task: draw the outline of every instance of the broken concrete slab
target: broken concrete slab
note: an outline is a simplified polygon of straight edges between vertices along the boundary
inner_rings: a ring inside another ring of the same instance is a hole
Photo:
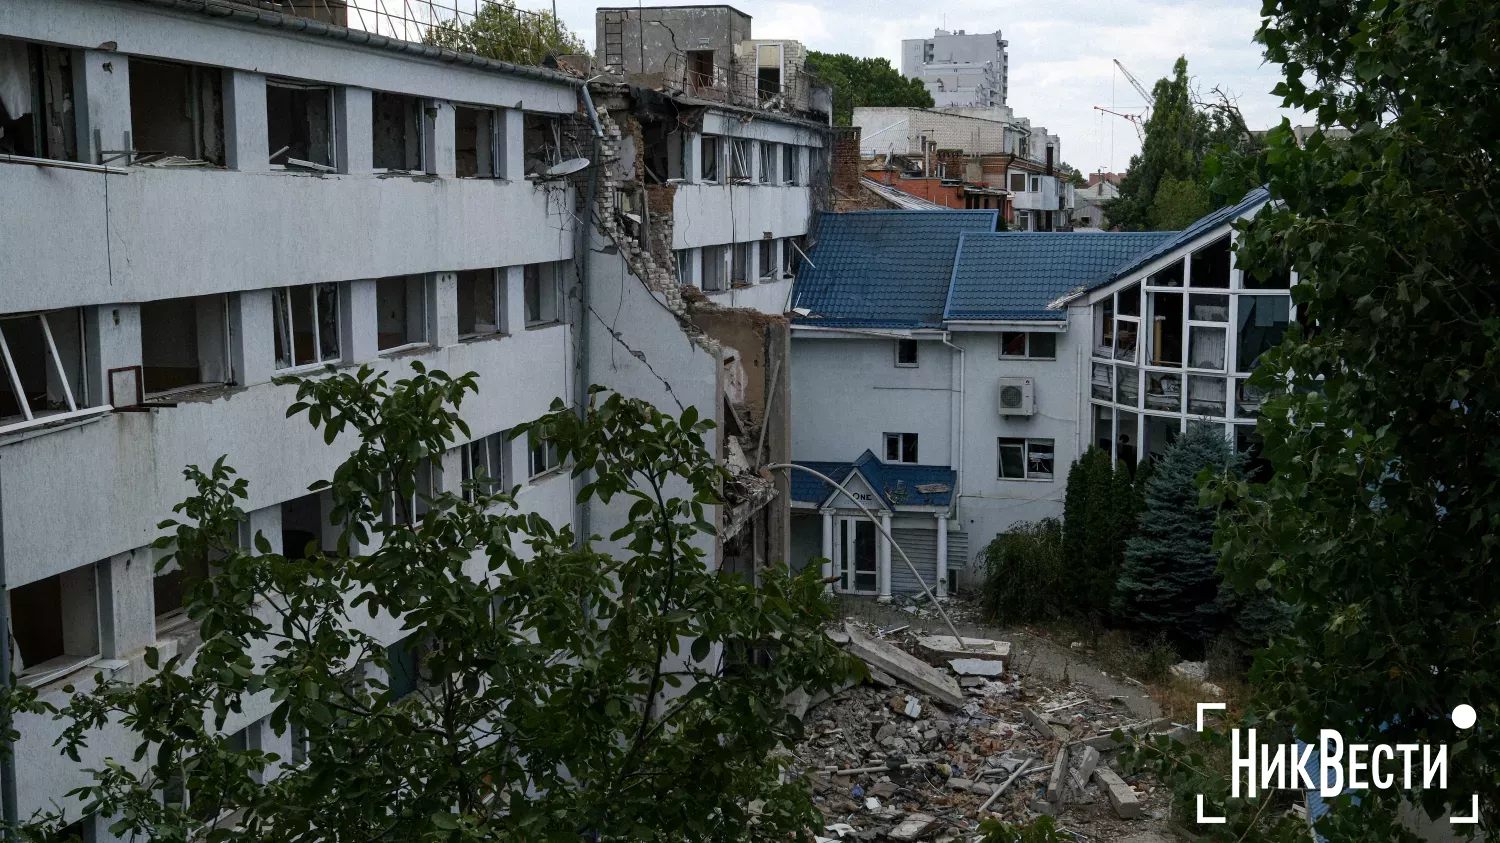
[[[1124,734],[1127,744],[1132,736],[1144,737],[1149,735],[1160,726],[1170,724],[1170,719],[1164,717],[1138,723],[1126,725],[1120,729]],[[1116,750],[1125,745],[1114,740],[1111,733],[1099,735],[1076,742],[1081,745],[1094,747],[1102,752]],[[1174,739],[1183,740],[1174,730],[1169,733]]]
[[[996,660],[989,660],[978,658],[960,658],[956,659],[950,659],[948,663],[954,673],[962,677],[996,677],[1004,675],[1006,669],[1004,662]]]
[[[873,667],[867,666],[869,675],[870,683],[878,687],[889,689],[897,686],[896,680],[888,674]]]
[[[888,839],[898,841],[916,841],[929,831],[936,822],[936,817],[927,814],[917,813],[907,817],[897,826],[888,833]]]
[[[1045,795],[1046,799],[1061,809],[1066,802],[1067,775],[1068,769],[1068,746],[1064,743],[1059,748],[1054,760]]]
[[[849,651],[870,666],[885,672],[912,688],[927,694],[939,702],[952,708],[960,708],[966,700],[955,680],[891,644],[868,638],[851,625],[846,625],[845,631],[850,637]]]
[[[1054,723],[1028,706],[1023,709],[1027,722],[1043,737],[1052,738],[1062,741],[1066,741],[1070,734],[1066,727]]]
[[[1099,767],[1094,772],[1094,777],[1105,791],[1116,814],[1123,819],[1133,819],[1141,816],[1143,809],[1138,797],[1133,789],[1112,770],[1106,767]]]
[[[825,629],[825,635],[832,641],[841,646],[849,644],[849,637],[845,632],[834,629]]]
[[[997,661],[1007,666],[1010,658],[1011,646],[1009,642],[967,637],[960,639],[946,635],[923,636],[917,640],[918,649],[926,660],[935,665],[940,666],[952,659],[979,659]]]
[[[1070,791],[1076,796],[1081,796],[1084,792],[1089,781],[1101,758],[1101,753],[1095,748],[1085,745],[1076,756],[1079,762],[1077,767],[1072,770],[1069,777]]]

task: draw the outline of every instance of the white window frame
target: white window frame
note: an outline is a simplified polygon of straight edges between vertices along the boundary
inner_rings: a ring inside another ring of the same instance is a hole
[[[562,272],[561,267],[567,262],[545,262],[527,265],[523,268],[523,302],[525,327],[529,329],[560,324],[562,319],[560,284]],[[536,290],[535,309],[530,291],[533,286]]]
[[[1056,440],[1052,438],[1032,437],[997,437],[997,479],[1001,481],[1026,482],[1054,482],[1056,475]],[[1021,448],[1022,477],[1008,477],[1004,475],[1002,454],[1006,448]],[[1052,449],[1052,472],[1038,472],[1033,477],[1032,460],[1032,449],[1034,445],[1038,448],[1045,447]]]
[[[460,332],[459,339],[474,339],[502,335],[506,332],[505,308],[506,302],[506,285],[507,273],[504,268],[494,268],[486,270],[478,270],[482,273],[487,272],[490,276],[488,283],[492,285],[493,291],[494,313],[489,315],[493,317],[494,330],[486,331]],[[481,324],[476,315],[476,327]]]
[[[492,106],[463,103],[454,103],[453,107],[456,121],[457,112],[460,108],[488,115],[488,132],[489,152],[488,161],[490,173],[486,176],[483,172],[470,176],[456,176],[456,140],[455,144],[455,177],[469,179],[502,179],[504,176],[502,140],[503,136],[500,127],[504,120],[502,109]]]
[[[379,282],[399,280],[404,284],[403,294],[406,310],[404,314],[406,330],[410,330],[413,320],[411,312],[413,280],[417,289],[416,302],[420,309],[417,339],[412,339],[408,336],[407,341],[388,348],[378,349],[379,356],[388,356],[431,345],[429,322],[429,308],[430,282],[428,276],[424,274],[393,276],[377,280],[376,300],[377,310],[377,347],[379,324]]]
[[[87,377],[82,375],[83,362],[87,360],[87,337],[80,308],[68,309],[0,317],[0,361],[4,368],[4,374],[13,390],[21,417],[19,421],[0,423],[0,431],[7,431],[33,425],[53,423],[75,417],[103,412],[109,407],[89,408]],[[31,409],[8,342],[4,335],[4,324],[32,317],[39,319],[48,357],[63,391],[67,411],[43,411],[39,414]],[[80,383],[76,393],[61,359],[51,328],[49,316],[56,313],[64,313],[73,311],[78,321]]]
[[[782,185],[795,186],[799,184],[801,156],[800,147],[794,144],[783,144],[783,150],[782,165],[781,169],[785,171],[780,174]]]
[[[701,264],[702,270],[699,287],[704,293],[714,293],[727,291],[731,287],[729,245],[702,246],[702,257]],[[709,286],[709,280],[715,281],[714,286]]]
[[[323,357],[318,295],[320,287],[333,287],[335,308],[341,307],[340,301],[343,294],[342,285],[334,284],[308,284],[274,288],[272,297],[273,313],[273,333],[279,325],[288,355],[287,365],[283,366],[280,359],[274,361],[275,369],[282,374],[313,370],[329,363],[336,363],[342,359],[343,340],[339,314],[335,313],[336,351],[332,357]],[[314,362],[296,364],[295,337],[293,331],[292,290],[311,289]],[[274,356],[274,333],[272,351]]]
[[[491,494],[508,490],[511,486],[510,447],[509,431],[501,431],[471,441],[460,446],[462,489],[463,498],[472,503],[476,496],[473,484],[478,478],[475,472],[476,465],[484,470],[484,476],[491,486]],[[475,453],[477,447],[478,460]]]
[[[883,436],[885,447],[885,463],[890,464],[906,464],[913,465],[920,464],[920,457],[919,434],[911,432],[885,432]],[[908,443],[913,454],[910,460],[906,459],[907,447]],[[896,455],[893,459],[891,454],[894,445]]]
[[[528,439],[528,465],[529,479],[533,482],[546,477],[560,469],[561,464],[556,443],[550,440],[538,440],[533,433]]]
[[[894,365],[899,368],[920,368],[920,347],[917,340],[909,338],[897,338],[894,343],[893,351],[894,357]],[[902,347],[908,347],[913,351],[912,360],[908,362],[902,360]]]
[[[768,185],[774,185],[778,183],[779,145],[768,141],[761,141],[759,146],[760,151],[759,170],[757,177],[758,183]]]
[[[729,161],[728,184],[751,184],[755,182],[757,174],[753,168],[752,140],[743,138],[729,137],[727,147]]]
[[[323,93],[327,100],[326,104],[328,119],[328,135],[326,157],[329,163],[320,166],[313,162],[315,171],[326,172],[336,171],[340,164],[337,155],[339,143],[339,120],[336,113],[337,102],[333,85],[318,83],[305,83],[278,77],[270,77],[265,80],[268,87]],[[268,169],[276,171],[306,172],[305,168],[295,165],[289,166],[285,163],[277,164],[269,160],[281,151],[268,149]]]
[[[781,278],[777,263],[780,247],[776,239],[763,239],[757,242],[757,257],[758,265],[757,270],[758,280],[762,283],[771,283]],[[769,261],[764,260],[769,253]]]
[[[59,580],[64,640],[64,653],[33,665],[12,663],[18,685],[37,688],[52,683],[101,658],[103,641],[100,599],[111,600],[114,595],[101,595],[97,563],[90,563],[34,581],[27,586],[56,576]],[[82,606],[91,608],[93,620],[93,646],[84,648],[92,652],[66,653],[67,631],[71,625],[68,613],[71,594],[74,609]],[[77,591],[79,587],[91,583],[91,593],[80,600]],[[19,587],[14,586],[2,599],[13,600]],[[11,613],[11,622],[14,627],[16,617]],[[85,579],[85,584],[77,583],[78,578]],[[19,653],[19,646],[13,651]]]

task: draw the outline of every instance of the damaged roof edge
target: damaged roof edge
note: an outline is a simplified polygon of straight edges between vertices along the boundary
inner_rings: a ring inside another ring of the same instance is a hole
[[[232,21],[327,38],[413,56],[577,87],[582,87],[585,82],[582,78],[542,68],[525,66],[404,40],[306,18],[253,8],[224,0],[120,0],[126,2]]]

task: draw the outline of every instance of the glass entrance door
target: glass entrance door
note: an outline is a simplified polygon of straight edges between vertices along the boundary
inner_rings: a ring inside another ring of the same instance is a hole
[[[874,594],[878,592],[877,530],[872,522],[862,517],[842,517],[837,520],[834,563],[838,576],[838,591],[863,594]]]

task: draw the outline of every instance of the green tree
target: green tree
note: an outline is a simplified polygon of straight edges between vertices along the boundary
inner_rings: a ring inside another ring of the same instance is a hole
[[[1153,228],[1159,230],[1180,230],[1212,211],[1208,190],[1202,182],[1194,178],[1178,179],[1168,175],[1163,177],[1159,184],[1150,208],[1150,217]]]
[[[906,78],[884,58],[866,58],[849,55],[808,51],[807,65],[823,82],[834,87],[834,124],[841,126],[851,125],[853,109],[857,107],[907,107],[930,108],[936,104],[920,80]]]
[[[541,65],[549,55],[578,54],[588,53],[583,40],[549,11],[534,11],[516,8],[514,0],[497,0],[483,4],[478,13],[468,20],[455,18],[444,21],[428,29],[423,38],[423,43],[522,65]]]
[[[1332,4],[1270,0],[1258,38],[1285,76],[1275,90],[1290,107],[1315,113],[1319,127],[1347,129],[1349,140],[1333,144],[1318,132],[1299,147],[1286,122],[1269,134],[1263,161],[1225,160],[1220,176],[1242,185],[1248,174],[1268,182],[1275,203],[1256,216],[1239,239],[1238,262],[1263,279],[1297,268],[1301,282],[1292,288],[1301,324],[1263,362],[1251,382],[1285,392],[1267,403],[1260,426],[1271,471],[1265,484],[1221,483],[1210,490],[1233,503],[1217,535],[1227,573],[1241,588],[1269,590],[1293,606],[1293,628],[1255,659],[1256,712],[1311,735],[1316,728],[1339,728],[1348,742],[1449,744],[1447,790],[1370,791],[1354,806],[1338,807],[1318,831],[1330,840],[1380,839],[1405,799],[1416,799],[1433,817],[1448,809],[1468,815],[1470,794],[1500,790],[1500,637],[1500,580],[1493,574],[1500,524],[1500,279],[1500,169],[1495,166],[1500,109],[1500,5],[1479,0],[1384,0]],[[1480,728],[1460,730],[1448,715],[1460,703],[1477,708]],[[1486,834],[1500,825],[1500,801],[1480,798]]]
[[[300,379],[289,416],[302,415],[328,439],[354,446],[331,480],[312,486],[330,494],[337,545],[278,552],[263,534],[247,549],[238,542],[249,487],[222,459],[206,470],[185,471],[198,490],[180,506],[159,546],[181,556],[212,560],[213,573],[190,589],[189,610],[204,640],[191,656],[146,654],[151,673],[135,683],[102,680],[63,709],[65,752],[76,761],[92,729],[114,720],[140,738],[135,758],[110,760],[77,792],[89,812],[115,819],[114,833],[162,841],[723,840],[787,840],[819,818],[803,781],[786,777],[785,750],[801,726],[781,705],[788,691],[830,688],[853,669],[820,632],[830,612],[814,569],[795,580],[770,567],[760,572],[761,585],[710,569],[701,546],[713,542],[706,514],[725,478],[704,444],[713,427],[689,409],[677,418],[595,387],[583,418],[554,401],[553,411],[517,433],[554,446],[576,475],[592,470],[579,500],[626,501],[631,519],[608,538],[614,556],[535,515],[514,511],[513,492],[476,477],[461,493],[418,491],[419,466],[440,458],[468,430],[458,412],[476,376],[452,377],[414,365],[412,375],[392,383],[367,368]],[[253,695],[276,702],[269,727],[305,743],[305,764],[230,743],[224,724]],[[406,639],[389,649],[361,630],[363,617],[401,625]]]
[[[1216,511],[1199,506],[1198,475],[1205,470],[1238,472],[1238,459],[1217,426],[1192,427],[1169,446],[1145,487],[1145,510],[1140,514],[1138,533],[1128,540],[1118,584],[1119,616],[1133,624],[1164,630],[1181,642],[1201,645],[1225,626],[1225,608],[1217,572],[1218,554],[1212,546]]]
[[[1060,586],[1066,592],[1065,603],[1072,613],[1097,625],[1109,617],[1127,540],[1135,531],[1138,511],[1135,485],[1123,464],[1112,463],[1110,455],[1095,447],[1090,447],[1070,467],[1065,491],[1062,556],[1068,575],[1060,579]]]
[[[986,574],[980,604],[987,617],[1003,624],[1025,623],[1049,619],[1058,613],[1062,601],[1066,567],[1062,552],[1063,533],[1061,523],[1051,517],[1035,522],[1019,522],[994,538],[981,554]]]

